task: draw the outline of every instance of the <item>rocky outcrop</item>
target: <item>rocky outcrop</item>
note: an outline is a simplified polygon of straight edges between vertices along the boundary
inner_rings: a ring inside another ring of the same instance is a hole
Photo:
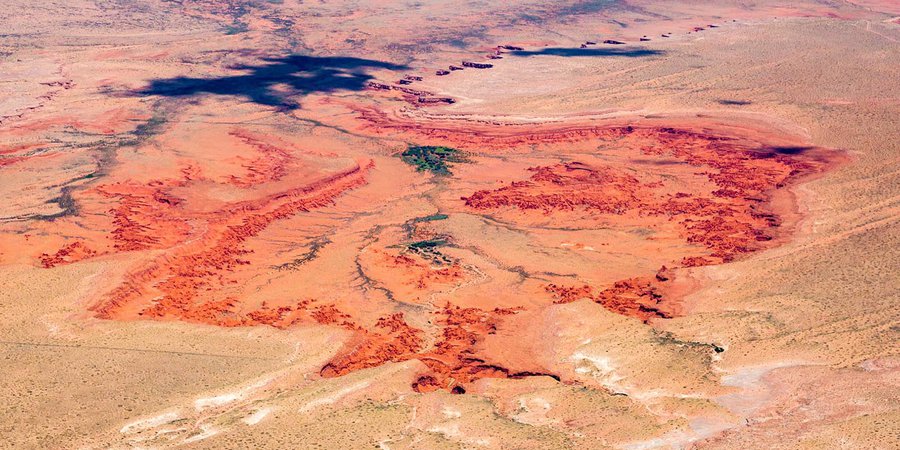
[[[391,90],[392,88],[393,87],[387,84],[369,81],[366,85],[367,89],[380,90]]]
[[[65,246],[52,255],[45,253],[41,254],[39,258],[43,268],[51,268],[61,264],[72,263],[93,257],[98,253],[91,249],[82,241],[75,241]]]
[[[228,302],[210,303],[209,295],[229,283],[227,275],[242,266],[251,264],[243,257],[250,252],[243,247],[244,242],[256,236],[274,222],[290,217],[299,212],[329,205],[341,194],[365,183],[365,173],[372,165],[356,166],[307,185],[269,195],[261,199],[230,204],[203,219],[205,224],[202,234],[193,236],[190,245],[174,246],[179,242],[185,242],[190,228],[187,222],[198,219],[181,212],[174,200],[165,201],[164,183],[131,194],[125,208],[120,207],[123,225],[112,232],[119,250],[132,250],[152,246],[169,250],[139,270],[129,274],[125,282],[114,290],[101,302],[92,308],[100,318],[115,318],[126,305],[132,310],[137,302],[141,316],[157,318],[179,318],[183,320],[234,325],[242,322],[231,315]],[[148,214],[143,208],[152,202],[163,204],[159,208],[153,206]],[[160,219],[179,226],[161,228]],[[172,227],[183,234],[172,237]],[[147,295],[152,292],[155,299],[148,303]]]
[[[430,104],[451,104],[455,103],[455,99],[448,97],[419,97],[418,100],[419,103]]]
[[[392,315],[380,318],[371,330],[361,328],[357,330],[358,334],[353,343],[320,370],[320,374],[324,377],[337,377],[358,370],[378,366],[390,361],[402,361],[412,358],[422,346],[422,330],[411,327],[405,322],[403,313],[396,313]]]
[[[595,293],[593,288],[586,285],[569,287],[550,284],[544,287],[555,299],[554,303],[568,303],[582,299],[588,299],[612,311],[629,317],[633,317],[646,323],[653,319],[675,317],[674,305],[666,304],[663,300],[663,295],[659,293],[659,286],[660,280],[656,279],[638,277],[615,282],[612,286]]]
[[[646,188],[634,177],[607,167],[593,167],[574,162],[554,166],[536,167],[527,170],[534,172],[529,181],[514,182],[507,186],[493,191],[478,191],[468,197],[462,198],[467,206],[477,209],[488,209],[511,206],[521,209],[538,209],[549,215],[554,210],[571,210],[575,208],[585,208],[598,212],[616,214],[641,206],[642,198],[650,195]]]
[[[258,137],[243,131],[233,131],[229,134],[238,139],[258,152],[260,156],[248,160],[243,166],[246,170],[245,174],[228,176],[229,182],[239,187],[247,188],[270,182],[279,181],[287,174],[287,165],[294,159],[288,149],[276,146],[263,140]]]

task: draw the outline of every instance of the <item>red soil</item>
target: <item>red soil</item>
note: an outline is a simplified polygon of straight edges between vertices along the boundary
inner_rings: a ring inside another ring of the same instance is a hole
[[[115,249],[121,251],[143,250],[150,248],[166,248],[185,239],[189,231],[189,226],[177,212],[181,199],[168,194],[165,190],[180,186],[184,186],[184,182],[176,182],[168,181],[155,181],[144,185],[119,183],[100,186],[97,190],[103,197],[118,199],[119,204],[110,210],[115,228],[111,233]]]
[[[38,144],[23,144],[25,145],[5,146],[0,146],[0,167],[9,166],[29,159],[48,155],[46,154],[42,154],[32,155],[31,152],[39,150],[42,146]]]
[[[525,210],[540,209],[549,215],[552,211],[582,208],[593,213],[621,215],[631,211],[643,216],[662,216],[679,224],[686,241],[709,248],[709,257],[702,260],[694,257],[686,265],[700,265],[732,261],[736,256],[766,248],[781,224],[780,216],[767,210],[772,192],[802,176],[822,170],[824,163],[807,157],[783,154],[751,148],[720,138],[664,128],[633,132],[643,134],[652,133],[657,143],[641,148],[645,155],[674,157],[691,166],[700,167],[715,189],[710,194],[681,192],[667,193],[663,182],[642,183],[637,178],[609,167],[570,163],[528,169],[534,172],[529,181],[515,182],[495,190],[478,191],[463,199],[469,207],[481,210],[494,209],[509,206]]]

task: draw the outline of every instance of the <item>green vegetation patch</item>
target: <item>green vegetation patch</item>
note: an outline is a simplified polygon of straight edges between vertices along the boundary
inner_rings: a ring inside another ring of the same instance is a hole
[[[437,239],[432,239],[415,242],[408,244],[407,248],[414,251],[419,250],[432,250],[438,247],[444,246],[448,243],[446,239],[436,238]]]
[[[454,260],[440,252],[439,248],[451,245],[446,237],[438,237],[432,239],[424,240],[410,243],[405,245],[407,251],[417,254],[425,259],[430,260],[432,264],[443,265],[452,264]]]
[[[429,216],[419,217],[412,220],[416,223],[446,220],[449,216],[445,214],[437,213]]]
[[[416,146],[410,145],[407,150],[400,155],[402,160],[408,164],[415,166],[418,171],[429,171],[436,175],[443,176],[451,175],[449,165],[453,163],[465,163],[469,161],[462,152],[454,148],[439,146]]]

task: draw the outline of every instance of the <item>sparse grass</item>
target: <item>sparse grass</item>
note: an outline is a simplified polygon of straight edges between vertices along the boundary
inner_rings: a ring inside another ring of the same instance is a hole
[[[464,163],[470,161],[458,150],[453,148],[440,146],[414,146],[410,145],[407,150],[400,155],[402,160],[408,164],[416,166],[418,171],[429,171],[436,175],[443,176],[448,176],[452,174],[449,169],[449,164],[454,163]]]

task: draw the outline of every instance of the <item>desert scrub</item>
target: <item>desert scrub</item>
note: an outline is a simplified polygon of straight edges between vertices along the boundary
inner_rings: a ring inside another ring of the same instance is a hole
[[[448,240],[444,237],[438,237],[436,238],[406,244],[406,250],[416,254],[430,261],[434,264],[441,265],[452,264],[455,260],[443,254],[439,249],[450,244]]]
[[[413,223],[429,222],[433,221],[446,220],[449,216],[441,213],[437,213],[429,216],[420,217],[413,219]]]
[[[453,148],[440,146],[416,146],[410,145],[407,150],[400,155],[402,160],[408,164],[415,166],[418,171],[429,171],[436,175],[444,176],[451,175],[449,168],[449,163],[462,163],[469,162],[467,158],[458,150]]]
[[[407,246],[407,248],[414,251],[419,250],[434,249],[438,247],[444,246],[448,243],[446,239],[438,238],[409,243]]]

